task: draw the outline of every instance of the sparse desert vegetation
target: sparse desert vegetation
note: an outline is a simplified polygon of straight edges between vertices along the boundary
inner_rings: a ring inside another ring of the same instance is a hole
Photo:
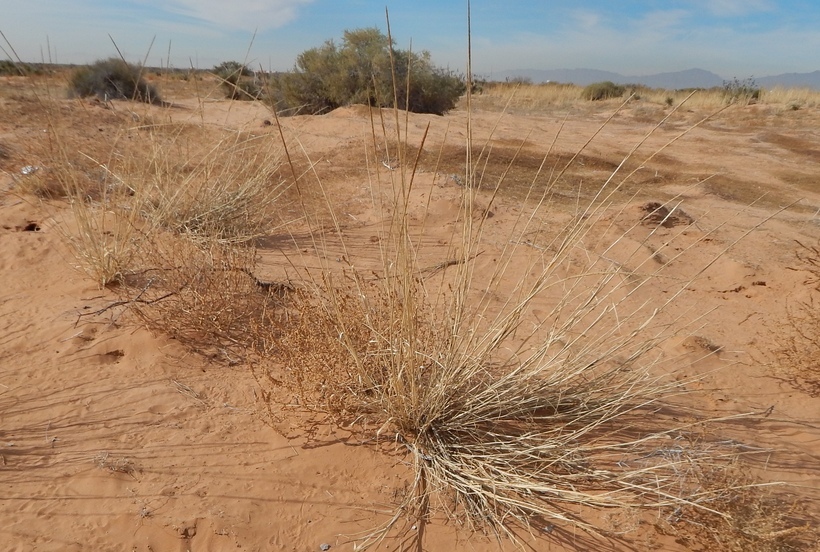
[[[282,94],[284,102],[278,109],[296,109],[298,113],[320,113],[351,104],[387,107],[395,106],[412,112],[442,114],[454,108],[465,89],[464,79],[450,71],[434,66],[429,54],[423,51],[419,53],[394,48],[391,39],[374,27],[346,31],[340,44],[330,41],[299,54],[293,71],[279,76],[271,86]]]
[[[112,60],[76,71],[91,92],[66,101],[55,76],[35,94],[3,98],[0,108],[4,176],[2,261],[10,270],[4,298],[2,470],[12,489],[4,500],[7,542],[33,542],[55,517],[67,533],[55,546],[90,538],[89,545],[160,549],[179,540],[201,548],[361,547],[454,549],[468,539],[472,549],[749,550],[811,550],[817,543],[816,362],[817,237],[816,144],[807,126],[820,119],[804,94],[800,114],[788,107],[795,92],[728,105],[719,91],[695,94],[648,90],[595,97],[567,84],[488,83],[467,99],[463,80],[435,68],[425,55],[392,50],[388,38],[368,28],[301,54],[295,71],[271,85],[307,114],[281,117],[264,101],[201,100],[243,83],[245,65],[229,63],[184,82],[172,75],[147,75]],[[774,372],[751,349],[777,357]],[[414,92],[413,83],[432,84],[433,96]],[[797,309],[783,309],[782,294],[791,294]],[[80,99],[103,92],[105,103]]]
[[[80,98],[94,96],[102,100],[117,99],[137,100],[149,103],[159,103],[160,98],[155,88],[148,84],[145,80],[142,68],[128,63],[122,59],[112,57],[104,60],[100,60],[91,65],[77,68],[70,77],[69,92]]]
[[[604,81],[606,82],[594,83],[587,86],[581,91],[581,97],[586,100],[595,101],[605,100],[615,98],[619,98],[623,96],[626,90],[624,86],[618,85],[609,81]]]

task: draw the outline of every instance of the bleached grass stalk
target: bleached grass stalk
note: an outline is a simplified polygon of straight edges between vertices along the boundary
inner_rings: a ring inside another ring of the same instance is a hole
[[[144,235],[137,227],[142,224],[132,216],[125,215],[109,203],[110,197],[105,197],[100,201],[94,201],[79,193],[67,196],[73,216],[73,221],[63,221],[63,225],[58,226],[65,235],[75,257],[85,271],[101,288],[120,283],[131,270],[144,242]]]

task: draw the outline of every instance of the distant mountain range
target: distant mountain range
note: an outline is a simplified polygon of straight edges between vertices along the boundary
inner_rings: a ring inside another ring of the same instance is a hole
[[[694,69],[640,76],[627,76],[617,73],[591,69],[568,69],[546,70],[525,69],[499,72],[491,74],[491,80],[500,81],[517,78],[526,78],[536,83],[549,82],[573,83],[582,86],[601,81],[611,81],[618,84],[639,84],[655,88],[677,89],[688,88],[703,88],[720,87],[728,80],[712,72],[700,69]],[[759,87],[770,88],[775,86],[794,87],[806,87],[820,89],[820,70],[809,73],[789,73],[773,76],[755,77],[754,81]]]

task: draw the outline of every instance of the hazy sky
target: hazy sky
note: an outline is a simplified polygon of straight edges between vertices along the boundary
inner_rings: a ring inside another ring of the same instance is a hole
[[[466,55],[466,0],[0,0],[0,29],[24,62],[50,58],[61,63],[85,63],[116,54],[109,33],[129,61],[140,61],[147,56],[148,66],[166,65],[170,46],[171,66],[209,68],[224,60],[245,60],[254,67],[282,70],[292,67],[296,54],[331,38],[340,38],[344,30],[374,26],[385,29],[385,4],[389,8],[392,32],[399,48],[429,49],[436,64],[464,70]],[[634,75],[698,68],[712,71],[725,78],[769,75],[790,72],[808,72],[820,69],[820,3],[816,0],[618,0],[595,1],[543,0],[472,0],[473,68],[479,75],[492,76],[492,72],[513,69],[593,68]]]

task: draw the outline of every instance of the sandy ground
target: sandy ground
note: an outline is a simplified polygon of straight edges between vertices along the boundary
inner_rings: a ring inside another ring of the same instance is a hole
[[[311,440],[287,423],[272,423],[257,382],[246,367],[211,363],[168,336],[152,335],[122,308],[107,308],[117,298],[78,271],[53,217],[66,211],[59,201],[40,202],[15,190],[24,166],[42,164],[30,146],[48,138],[45,123],[30,98],[10,96],[0,100],[0,334],[0,547],[4,550],[133,550],[137,551],[250,550],[352,550],[351,538],[382,521],[410,476],[401,452],[388,442],[379,447],[362,445],[341,430],[324,426]],[[601,224],[614,233],[639,226],[646,203],[677,197],[693,223],[656,231],[648,245],[660,247],[674,238],[682,249],[696,241],[676,268],[683,279],[722,253],[718,261],[685,287],[678,308],[708,315],[695,335],[666,344],[670,351],[695,358],[711,348],[720,351],[704,360],[680,366],[680,378],[702,375],[696,401],[704,410],[718,413],[765,412],[769,415],[731,426],[728,437],[771,452],[755,467],[765,480],[791,482],[788,493],[808,519],[817,520],[820,483],[820,366],[795,368],[776,355],[781,343],[795,332],[786,322],[789,307],[818,294],[795,254],[820,240],[820,112],[751,106],[732,108],[693,129],[639,169],[617,197],[617,205]],[[324,250],[305,254],[376,262],[378,250],[372,239],[379,214],[370,201],[374,174],[389,178],[390,155],[366,165],[363,152],[371,127],[367,108],[353,107],[320,116],[283,119],[288,143],[309,154],[341,217],[348,251],[330,242]],[[560,128],[557,149],[572,153],[596,131],[615,106],[584,106],[539,113],[516,110],[503,116],[479,101],[472,125],[478,142],[491,144],[498,162],[487,167],[488,176],[521,148],[506,189],[494,206],[486,238],[488,254],[477,261],[477,271],[492,271],[492,252],[501,248],[521,207],[521,195]],[[410,115],[407,142],[416,144],[429,123],[427,144],[420,162],[416,223],[426,216],[425,253],[431,267],[443,257],[458,210],[461,149],[467,131],[463,109],[443,117]],[[666,112],[658,106],[649,111],[632,107],[615,117],[584,153],[582,169],[573,178],[578,191],[599,183]],[[269,112],[253,104],[179,99],[175,108],[156,116],[275,134]],[[530,541],[534,550],[684,550],[688,547],[645,526],[624,539],[596,540],[581,534]],[[58,115],[74,120],[76,136],[112,133],[131,109],[145,116],[145,108],[117,102],[114,114],[98,104],[61,101]],[[497,542],[435,518],[426,530],[424,550],[496,550]],[[260,248],[259,278],[275,279],[288,272],[283,254],[308,248],[273,239]],[[706,115],[682,110],[648,139],[635,158],[643,159]],[[575,208],[570,187],[556,209],[568,217]],[[432,172],[437,153],[443,152],[438,175]],[[399,541],[386,541],[385,549],[400,548]]]

